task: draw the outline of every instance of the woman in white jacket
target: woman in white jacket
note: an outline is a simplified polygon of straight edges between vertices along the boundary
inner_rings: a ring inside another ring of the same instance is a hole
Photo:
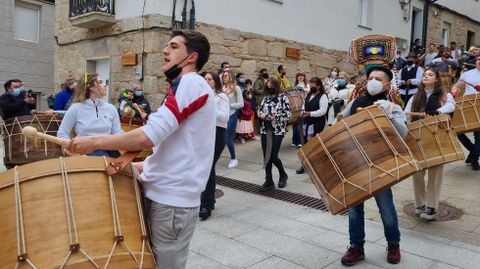
[[[238,162],[236,158],[234,145],[233,142],[233,136],[235,132],[237,124],[238,118],[238,110],[244,107],[244,103],[242,93],[240,88],[236,84],[236,80],[235,75],[232,70],[227,70],[222,73],[222,77],[221,77],[223,85],[222,87],[223,91],[227,96],[229,100],[230,104],[229,121],[228,119],[226,134],[226,144],[228,148],[230,155],[230,160],[227,168],[234,168],[238,166]]]
[[[199,216],[202,220],[206,220],[211,214],[211,210],[214,209],[215,199],[215,188],[216,184],[215,181],[216,177],[215,168],[217,162],[225,146],[225,133],[229,117],[230,107],[230,103],[227,95],[223,93],[219,75],[213,72],[207,72],[203,75],[205,79],[215,93],[216,117],[216,126],[215,145],[214,158],[208,182],[205,189],[202,193],[201,198],[201,203]]]
[[[424,117],[441,114],[449,114],[454,112],[455,108],[455,101],[450,93],[446,92],[442,89],[439,72],[433,68],[427,67],[423,74],[421,82],[416,93],[408,102],[404,112],[418,112],[423,113]],[[439,199],[444,170],[443,165],[428,168],[428,180],[426,188],[424,179],[426,170],[420,171],[413,175],[413,180],[415,212],[422,218],[429,219],[434,219],[438,209]],[[407,120],[412,121],[418,120],[422,117],[416,116],[407,116]]]

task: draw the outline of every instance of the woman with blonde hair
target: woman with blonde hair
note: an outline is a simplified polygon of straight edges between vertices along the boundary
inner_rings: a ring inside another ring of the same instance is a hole
[[[226,144],[228,148],[230,155],[230,160],[227,168],[234,168],[238,166],[238,162],[236,158],[234,145],[233,142],[233,136],[235,132],[237,124],[238,118],[238,110],[243,108],[244,104],[241,89],[236,84],[236,77],[233,71],[229,70],[225,70],[222,74],[221,78],[222,80],[222,90],[227,96],[229,100],[230,109],[229,116],[226,133]]]
[[[106,86],[99,75],[95,74],[88,74],[80,83],[74,92],[73,103],[67,111],[58,130],[57,136],[68,140],[72,139],[70,135],[73,128],[78,137],[85,136],[97,136],[124,133],[120,126],[119,116],[115,107],[111,104],[105,102],[100,99],[106,95]],[[98,156],[119,157],[118,151],[97,150],[86,154],[90,156]]]

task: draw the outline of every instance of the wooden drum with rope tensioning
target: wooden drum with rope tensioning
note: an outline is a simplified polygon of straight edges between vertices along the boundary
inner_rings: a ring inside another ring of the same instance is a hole
[[[347,118],[340,121],[318,134],[303,146],[298,152],[299,158],[332,214],[342,213],[388,187],[399,182],[409,176],[418,171],[417,162],[402,138],[381,108],[375,107],[368,107]]]
[[[105,172],[112,159],[101,157],[71,156],[39,161],[16,167],[0,174],[0,236],[1,240],[0,263],[3,268],[64,268],[75,269],[108,268],[122,269],[133,268],[155,268],[155,261],[149,244],[147,229],[142,207],[141,189],[138,180],[138,172],[131,166],[109,177]]]

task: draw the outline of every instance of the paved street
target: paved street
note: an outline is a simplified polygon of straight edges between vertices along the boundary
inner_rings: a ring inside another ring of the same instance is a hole
[[[334,216],[329,213],[235,190],[221,186],[216,186],[225,193],[217,202],[213,215],[208,220],[198,223],[192,244],[188,268],[341,268],[340,259],[348,245],[348,221],[346,216]],[[386,262],[386,244],[383,234],[383,229],[374,203],[369,200],[366,204],[367,219],[366,224],[367,241],[365,248],[367,260],[354,268],[477,268],[480,263],[480,197],[480,174],[459,161],[446,166],[441,201],[461,209],[464,214],[459,220],[426,222],[403,213],[403,205],[412,202],[413,194],[411,179],[407,179],[394,187],[394,197],[400,220],[402,239],[401,243],[402,261],[399,265],[391,265]],[[235,169],[225,169],[229,158],[226,148],[217,166],[217,174],[224,176],[258,184],[263,184],[264,173],[261,164],[260,141],[253,141],[244,145],[235,144],[240,165]],[[299,165],[295,149],[290,146],[290,138],[286,137],[280,154],[290,178],[285,190],[320,197],[306,175],[296,175],[295,170]]]

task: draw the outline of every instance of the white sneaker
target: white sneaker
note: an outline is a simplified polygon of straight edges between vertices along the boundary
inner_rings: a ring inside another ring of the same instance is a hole
[[[229,162],[228,166],[226,167],[230,169],[233,168],[234,168],[238,166],[238,162],[237,159],[231,159]]]
[[[291,146],[292,147],[297,147],[297,145],[292,143]]]
[[[252,139],[256,141],[256,140],[260,140],[261,138],[258,136],[254,136]]]
[[[246,140],[245,139],[241,139],[241,144],[246,144]]]
[[[298,143],[297,148],[301,148],[302,146],[302,144],[299,144]]]

